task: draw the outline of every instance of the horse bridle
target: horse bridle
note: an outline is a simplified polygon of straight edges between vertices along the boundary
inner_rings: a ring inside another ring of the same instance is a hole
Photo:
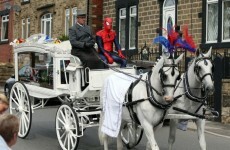
[[[138,124],[140,124],[139,120],[136,114],[133,109],[133,105],[138,104],[136,103],[142,102],[148,99],[151,104],[156,107],[160,109],[164,110],[163,115],[160,121],[155,125],[153,126],[155,127],[162,123],[165,117],[167,111],[171,106],[173,102],[167,104],[163,104],[157,101],[155,97],[154,96],[153,92],[154,90],[157,95],[161,96],[164,94],[159,92],[151,85],[151,83],[150,78],[151,80],[152,71],[149,71],[147,74],[146,79],[145,81],[141,79],[141,77],[138,79],[132,84],[131,85],[128,91],[128,102],[125,103],[124,106],[127,106],[131,116],[132,120]],[[146,83],[146,87],[147,93],[148,98],[145,98],[137,100],[133,102],[132,101],[132,91],[139,81],[143,81]],[[175,69],[177,66],[173,60],[173,64],[164,64],[162,68],[159,70],[161,83],[162,85],[162,89],[166,87],[172,87],[174,88],[176,84],[176,80],[174,84],[164,84],[163,79],[164,81],[165,72],[169,70],[171,67],[173,68],[172,73],[173,76],[175,73]],[[164,67],[170,67],[168,70],[164,71],[163,70]]]
[[[201,83],[206,76],[210,75],[212,80],[213,80],[213,76],[212,74],[214,71],[214,66],[211,58],[209,57],[204,57],[204,55],[202,54],[203,57],[199,58],[198,57],[195,61],[194,71],[196,75],[199,79]],[[194,113],[175,107],[173,107],[173,109],[190,115],[204,119],[205,117],[203,111],[203,115],[197,114],[197,113],[202,106],[205,105],[205,101],[207,98],[207,94],[205,93],[206,94],[202,97],[198,97],[192,94],[192,92],[191,92],[188,80],[188,76],[187,71],[184,75],[183,80],[184,87],[185,89],[185,96],[189,99],[195,102],[201,103],[201,104]],[[205,65],[207,65],[207,59],[208,61],[209,59],[212,64],[212,73],[207,73],[200,77],[199,72],[199,68],[198,64],[200,61],[204,61]],[[184,94],[182,94],[177,97],[184,95]]]
[[[173,60],[173,64],[164,64],[163,66],[159,71],[160,75],[160,79],[162,87],[162,94],[163,96],[165,92],[164,88],[169,87],[175,88],[176,84],[177,81],[178,79],[177,77],[177,80],[176,80],[175,80],[174,84],[165,84],[164,81],[167,77],[165,73],[166,72],[170,70],[172,67],[172,70],[171,75],[174,76],[175,74],[175,70],[179,70],[175,67],[178,67],[174,62]],[[170,67],[168,70],[164,71],[163,68],[166,67]],[[177,76],[179,77],[181,76]]]
[[[200,82],[202,82],[205,77],[209,75],[210,75],[212,80],[213,80],[213,75],[212,74],[214,71],[214,66],[211,58],[209,57],[200,57],[202,58],[197,58],[195,61],[194,71],[197,77],[199,78]],[[199,71],[200,69],[198,65],[199,62],[204,61],[204,64],[207,65],[207,63],[208,65],[207,60],[211,60],[210,61],[212,64],[212,73],[208,73],[204,74],[201,78]]]

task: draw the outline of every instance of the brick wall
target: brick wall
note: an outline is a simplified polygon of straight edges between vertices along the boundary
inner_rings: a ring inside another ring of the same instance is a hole
[[[0,63],[12,63],[13,61],[12,48],[13,47],[8,44],[13,41],[13,26],[14,14],[13,10],[11,10],[9,16],[9,22],[8,33],[8,37],[9,41],[5,43],[1,43],[1,40],[0,43]],[[5,9],[4,5],[7,3],[9,3],[13,6],[14,5],[14,1],[12,0],[7,0],[3,1],[0,1],[0,11],[4,11]],[[1,19],[2,19],[0,16],[0,25],[1,23]],[[1,30],[0,32],[1,34]]]
[[[151,47],[153,38],[157,36],[156,33],[156,29],[159,28],[160,14],[159,12],[160,10],[159,6],[158,1],[146,0],[142,1],[139,1],[139,5],[138,22],[142,23],[141,24],[141,25],[138,29],[138,49],[142,49],[141,48],[145,43],[146,42],[149,47],[150,45]]]
[[[177,20],[178,25],[181,25],[181,31],[183,25],[188,25],[189,31],[190,35],[191,33],[197,46],[201,43],[202,24],[202,18],[199,18],[198,14],[202,12],[202,0],[180,0],[179,2],[177,15],[178,17],[178,22]]]
[[[160,3],[163,3],[163,0],[159,0],[155,1],[151,0],[139,0],[138,11],[138,20],[141,24],[138,28],[138,50],[141,50],[141,48],[145,43],[146,41],[148,47],[155,46],[153,45],[152,44],[152,40],[157,36],[156,29],[159,28],[160,20]],[[193,37],[198,49],[201,42],[202,34],[202,17],[204,17],[206,17],[198,14],[202,14],[202,0],[178,0],[177,10],[176,15],[177,13],[177,20],[176,25],[180,25],[180,30],[182,30],[184,25],[188,25],[189,30],[189,34],[192,34]],[[230,81],[226,82],[228,83],[223,83],[223,94],[222,103],[223,107],[222,112],[222,121],[225,123],[230,123],[230,108],[229,104],[230,96],[229,89],[230,85]],[[116,22],[115,14],[116,15],[115,5],[115,1],[117,0],[104,0],[103,3],[103,12],[104,16],[102,17],[108,16],[112,17]],[[218,50],[219,53],[224,53],[220,50]],[[190,53],[187,54],[190,55]]]
[[[90,3],[90,8],[92,8],[88,10],[90,10],[91,21],[90,23],[92,27],[93,33],[95,33],[100,30],[102,29],[103,16],[102,13],[103,15],[103,10],[102,6],[103,0],[91,0]]]
[[[159,28],[160,16],[160,8],[159,1],[147,0],[141,0],[140,2],[139,0],[138,11],[138,20],[141,24],[141,25],[138,29],[138,48],[140,51],[141,47],[145,44],[145,41],[149,47],[150,45],[151,47],[153,38],[157,36],[156,29]],[[198,18],[198,14],[202,12],[202,0],[179,0],[177,10],[178,8],[177,15],[177,25],[178,25],[182,26],[187,24],[189,28],[189,33],[192,33],[194,39],[196,44],[199,45],[201,42],[201,29],[202,18]],[[108,16],[112,17],[115,21],[116,10],[115,9],[115,0],[104,0],[103,3],[103,17]]]

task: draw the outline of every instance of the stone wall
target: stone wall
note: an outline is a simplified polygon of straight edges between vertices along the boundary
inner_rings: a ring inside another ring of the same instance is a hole
[[[221,117],[222,122],[226,124],[230,124],[230,79],[224,79],[222,82],[222,102],[221,100],[222,104],[222,119]]]
[[[15,17],[14,28],[14,37],[16,38],[21,37],[22,33],[21,34],[22,28],[21,23],[22,19],[26,18],[30,18],[30,35],[41,33],[41,18],[44,14],[49,13],[53,14],[52,15],[52,29],[51,34],[52,32],[52,37],[55,38],[65,34],[65,9],[69,8],[71,12],[73,7],[77,7],[77,9],[82,9],[87,10],[87,0],[76,0],[72,1],[60,0],[34,0],[29,2],[31,3],[21,4],[21,0],[16,0],[15,3],[19,5],[21,8],[21,12]],[[70,19],[70,25],[72,20],[73,19]],[[70,18],[72,17],[71,15]]]

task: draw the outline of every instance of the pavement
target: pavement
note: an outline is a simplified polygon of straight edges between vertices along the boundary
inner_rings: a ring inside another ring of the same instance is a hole
[[[205,129],[205,133],[215,135],[220,137],[229,138],[230,140],[230,124],[224,124],[219,122],[211,121],[206,121]],[[188,124],[188,125],[187,129],[190,130],[194,130],[194,132],[197,128],[196,125],[193,121],[189,121]]]
[[[205,129],[205,133],[214,135],[226,138],[229,138],[230,140],[230,124],[224,124],[219,122],[211,121],[206,121]],[[190,130],[194,130],[194,132],[197,128],[195,123],[191,120],[187,122],[189,123],[188,124],[187,129]],[[4,89],[3,86],[0,86],[0,93],[4,93]]]

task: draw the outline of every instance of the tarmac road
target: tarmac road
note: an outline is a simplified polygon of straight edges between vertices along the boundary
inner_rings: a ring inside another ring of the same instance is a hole
[[[13,150],[61,150],[56,136],[55,125],[55,119],[57,107],[51,106],[53,107],[48,107],[41,109],[35,110],[35,113],[33,113],[33,117],[32,126],[29,134],[26,139],[22,139],[18,138],[18,141],[14,147],[13,145]],[[196,132],[192,130],[184,131],[177,130],[177,138],[174,147],[175,150],[195,150],[199,149],[199,144]],[[80,140],[78,150],[103,150],[103,147],[100,145],[97,134],[97,127],[92,128],[85,129],[84,136]],[[229,150],[230,144],[230,137],[224,137],[218,136],[211,134],[206,133],[207,149],[210,150],[215,150],[219,149],[224,150]],[[155,135],[157,141],[161,150],[167,150],[167,145],[169,129],[168,126],[164,126],[164,127],[158,130]],[[146,138],[144,135],[141,141],[133,150],[141,150],[145,149],[146,142]],[[109,150],[116,150],[116,144],[114,139],[109,146]]]
[[[57,106],[48,106],[43,109],[35,110],[35,113],[32,114],[33,118],[31,129],[29,134],[27,138],[23,139],[18,138],[18,141],[14,147],[13,145],[13,150],[41,150],[39,149],[48,150],[61,150],[56,136],[55,125],[55,118],[56,114]],[[215,150],[219,149],[224,150],[229,150],[230,144],[230,124],[226,125],[218,122],[207,121],[206,126],[206,131],[207,150]],[[174,150],[175,149],[192,150],[199,149],[196,131],[195,133],[196,128],[194,123],[190,121],[188,125],[188,131],[184,132],[184,131],[177,130],[177,137]],[[102,150],[104,147],[100,146],[97,134],[97,128],[90,128],[85,130],[84,135],[80,140],[79,147],[78,145],[78,150]],[[168,132],[168,127],[166,126],[157,131],[155,136],[159,145],[162,150],[167,150]],[[143,138],[134,150],[141,150],[145,149],[146,142],[146,138],[144,135]],[[116,144],[114,140],[110,145],[110,150],[116,150]],[[3,88],[0,86],[0,92],[3,93]],[[185,147],[189,145],[191,147]]]

